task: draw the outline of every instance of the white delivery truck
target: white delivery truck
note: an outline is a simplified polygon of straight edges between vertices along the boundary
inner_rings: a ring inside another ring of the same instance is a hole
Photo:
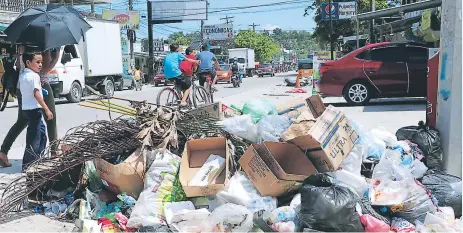
[[[56,98],[65,97],[71,102],[79,102],[82,96],[85,96],[87,92],[85,86],[87,85],[107,96],[113,96],[116,86],[123,85],[122,75],[123,71],[120,30],[119,24],[115,22],[95,19],[87,19],[92,28],[86,32],[84,37],[78,45],[67,45],[61,47],[58,62],[54,68],[49,74],[49,79]]]
[[[228,50],[229,56],[229,63],[232,63],[234,58],[237,58],[239,63],[240,69],[245,69],[246,71],[247,76],[250,77],[254,76],[256,74],[255,65],[255,54],[253,49],[245,48],[238,48],[234,49],[230,49]]]

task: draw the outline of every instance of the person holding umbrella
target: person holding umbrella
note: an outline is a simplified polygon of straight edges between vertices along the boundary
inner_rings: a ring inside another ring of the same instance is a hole
[[[85,20],[81,14],[73,8],[56,4],[49,4],[30,8],[20,14],[17,19],[10,24],[5,31],[8,40],[15,44],[25,44],[34,46],[45,52],[42,53],[44,63],[43,68],[40,73],[41,80],[44,86],[45,94],[48,90],[48,95],[44,95],[46,103],[54,115],[55,113],[53,94],[47,79],[48,72],[52,70],[59,56],[59,49],[55,49],[53,60],[50,49],[59,48],[64,45],[78,44],[81,39],[85,40],[84,35],[91,27]],[[0,150],[0,166],[11,166],[8,161],[7,154],[13,142],[25,127],[24,119],[22,118],[22,114],[18,114],[18,120],[10,130]],[[48,121],[48,129],[50,141],[57,140],[56,125],[56,117]],[[20,46],[18,61],[21,64],[21,55],[25,52],[23,47]],[[56,148],[51,148],[52,156],[56,156]]]

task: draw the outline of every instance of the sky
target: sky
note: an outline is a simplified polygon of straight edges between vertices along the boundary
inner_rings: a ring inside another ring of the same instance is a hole
[[[224,8],[237,7],[243,7],[255,5],[272,4],[280,4],[276,5],[246,9],[242,9],[233,11],[209,13],[207,22],[206,20],[204,25],[220,24],[226,21],[219,18],[232,17],[234,30],[247,29],[252,27],[248,26],[253,23],[261,26],[256,26],[256,30],[272,30],[278,27],[284,30],[298,30],[313,31],[315,24],[313,18],[314,12],[309,12],[309,16],[304,17],[304,9],[313,2],[310,0],[293,0],[289,3],[282,4],[281,2],[287,2],[291,0],[209,0],[209,12],[221,10]],[[181,23],[159,25],[155,25],[154,34],[154,38],[167,38],[170,33],[181,31],[188,33],[200,30],[200,21],[185,21]],[[137,38],[146,38],[148,34],[147,31],[147,19],[146,0],[134,0],[134,10],[139,11],[141,16],[140,21],[140,28],[137,32]],[[110,4],[97,5],[95,9],[96,13],[102,13],[102,9],[107,9],[128,10],[127,0],[115,0]],[[80,6],[76,8],[87,10],[90,8]]]

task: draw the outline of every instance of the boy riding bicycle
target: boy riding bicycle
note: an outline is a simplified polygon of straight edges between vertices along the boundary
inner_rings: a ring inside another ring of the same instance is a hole
[[[183,93],[183,96],[181,102],[181,106],[187,106],[186,101],[190,93],[191,89],[191,77],[184,77],[180,68],[181,61],[187,61],[198,65],[202,62],[196,60],[185,57],[186,56],[179,52],[179,48],[180,48],[178,44],[171,44],[170,47],[170,53],[165,57],[164,62],[164,74],[167,80],[175,81],[175,85],[181,89]]]

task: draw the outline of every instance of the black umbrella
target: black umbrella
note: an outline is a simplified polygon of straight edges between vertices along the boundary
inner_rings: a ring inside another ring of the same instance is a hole
[[[21,44],[28,44],[37,46],[44,50],[46,50],[59,47],[63,45],[76,44],[83,38],[85,32],[91,28],[80,13],[71,7],[55,4],[46,5],[30,8],[21,13],[16,20],[9,25],[5,31],[6,36],[12,43]]]

